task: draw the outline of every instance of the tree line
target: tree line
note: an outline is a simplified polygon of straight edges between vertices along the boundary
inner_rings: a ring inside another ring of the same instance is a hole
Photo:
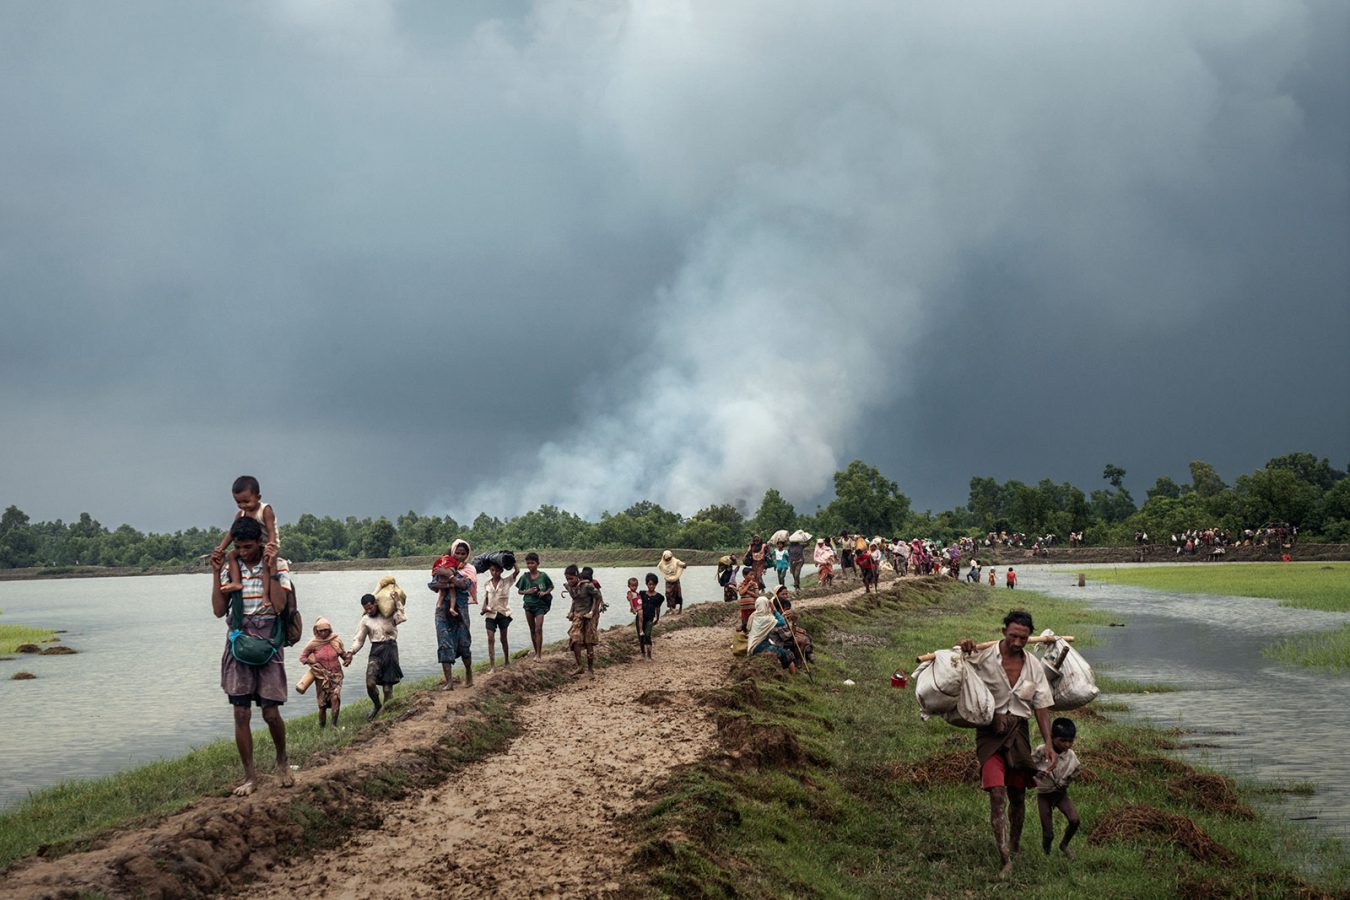
[[[799,512],[776,489],[767,490],[754,513],[730,503],[708,506],[687,517],[646,500],[592,522],[550,504],[505,520],[482,512],[468,525],[447,516],[424,516],[411,511],[394,519],[304,515],[280,526],[283,555],[295,562],[440,555],[454,538],[464,536],[480,549],[663,547],[716,550],[744,547],[752,533],[801,528],[817,535],[849,533],[950,539],[1002,531],[1065,538],[1070,531],[1082,532],[1088,545],[1132,544],[1138,531],[1164,542],[1170,534],[1193,528],[1227,528],[1235,534],[1272,524],[1298,526],[1302,540],[1350,542],[1350,481],[1344,472],[1306,452],[1277,457],[1228,486],[1208,462],[1191,462],[1189,483],[1179,484],[1168,476],[1159,477],[1139,506],[1122,482],[1127,471],[1110,463],[1102,470],[1105,486],[1087,493],[1072,484],[1043,480],[1034,485],[979,476],[971,478],[967,504],[941,513],[916,512],[897,484],[858,459],[834,475],[834,499],[810,513]],[[0,568],[76,566],[154,567],[196,564],[221,541],[221,527],[193,528],[168,534],[144,533],[126,524],[110,529],[83,512],[75,522],[34,522],[13,504],[0,517]]]

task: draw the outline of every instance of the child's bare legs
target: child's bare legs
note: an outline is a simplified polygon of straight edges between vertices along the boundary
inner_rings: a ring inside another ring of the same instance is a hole
[[[1081,823],[1075,807],[1065,791],[1060,797],[1057,807],[1065,816],[1067,821],[1066,830],[1060,844],[1061,851],[1071,859],[1075,858],[1073,852],[1069,849],[1068,845]]]
[[[543,615],[537,615],[527,610],[525,614],[527,626],[530,632],[532,647],[536,660],[541,659],[542,655],[542,637]]]
[[[372,720],[378,715],[383,705],[379,695],[378,686],[373,679],[368,678],[366,682],[366,688],[367,694],[372,704],[372,711],[368,714],[367,719]],[[386,687],[386,694],[385,699],[387,700],[392,693],[391,688]]]
[[[585,670],[582,660],[581,650],[574,646],[572,651],[574,656],[576,667],[575,671],[571,674],[576,675],[583,674]]]
[[[487,633],[489,660],[489,666],[490,670],[495,670],[495,644],[496,628],[490,628]]]
[[[1038,811],[1042,833],[1042,845],[1043,851],[1046,855],[1050,854],[1054,839],[1053,808],[1050,794],[1038,793],[1037,798]]]
[[[510,663],[510,653],[508,644],[506,627],[502,626],[500,630],[501,646],[504,666],[509,667]]]

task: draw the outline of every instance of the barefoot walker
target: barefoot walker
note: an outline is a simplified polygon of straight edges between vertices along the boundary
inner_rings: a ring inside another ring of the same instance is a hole
[[[1031,615],[1025,611],[1013,610],[1003,619],[1003,640],[979,651],[971,639],[960,641],[960,650],[969,655],[967,663],[991,692],[995,709],[992,723],[976,729],[976,751],[981,773],[981,785],[989,794],[992,826],[1002,865],[1001,877],[1009,875],[1012,868],[1012,854],[1019,853],[1025,814],[1025,795],[1036,771],[1030,743],[1028,719],[1034,713],[1044,742],[1044,765],[1053,769],[1056,759],[1048,710],[1055,701],[1041,661],[1023,651],[1034,626]]]
[[[264,557],[263,526],[253,517],[240,517],[229,531],[236,551],[239,573],[238,589],[226,594],[222,588],[236,586],[221,554],[212,555],[213,582],[212,607],[216,618],[228,616],[230,634],[221,659],[221,685],[233,708],[235,741],[246,778],[233,792],[240,797],[253,793],[256,779],[251,724],[252,705],[259,706],[276,748],[276,772],[283,788],[293,783],[286,750],[286,728],[278,707],[288,699],[283,657],[284,630],[278,613],[286,609],[286,594],[292,590],[286,560]]]

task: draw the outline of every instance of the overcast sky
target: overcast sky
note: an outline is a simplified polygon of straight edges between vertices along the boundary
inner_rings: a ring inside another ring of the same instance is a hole
[[[40,519],[94,517],[156,531],[229,521],[233,476],[255,473],[281,515],[513,514],[549,501],[591,516],[647,497],[689,514],[711,501],[757,501],[771,485],[808,511],[830,491],[830,475],[856,456],[878,466],[924,509],[964,503],[971,474],[1100,486],[1104,463],[1122,465],[1138,498],[1159,474],[1183,478],[1189,459],[1208,459],[1229,479],[1287,451],[1306,450],[1345,466],[1350,449],[1350,5],[1336,0],[979,3],[635,2],[77,2],[7,0],[0,7],[0,405],[4,418],[0,497]]]

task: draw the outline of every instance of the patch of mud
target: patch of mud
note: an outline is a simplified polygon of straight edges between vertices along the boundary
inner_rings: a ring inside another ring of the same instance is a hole
[[[806,756],[793,732],[781,725],[755,722],[748,716],[720,716],[717,721],[717,740],[735,768],[746,770],[800,768],[806,763]]]
[[[1249,820],[1255,818],[1255,814],[1251,808],[1241,801],[1231,780],[1222,776],[1197,772],[1186,776],[1173,779],[1168,782],[1168,790],[1174,796],[1201,810]]]
[[[34,679],[38,676],[30,672],[24,671],[15,672],[11,677],[11,680],[29,680]]]
[[[29,643],[30,644],[20,644],[15,649],[15,653],[26,654],[36,654],[41,652],[41,649],[38,645]]]
[[[40,655],[67,655],[74,654],[78,651],[68,646],[62,645],[58,645],[45,648],[40,651]]]
[[[1235,860],[1234,854],[1209,836],[1190,817],[1166,812],[1145,804],[1138,804],[1118,808],[1105,814],[1089,838],[1089,843],[1132,842],[1159,843],[1178,847],[1200,862],[1226,863]]]

